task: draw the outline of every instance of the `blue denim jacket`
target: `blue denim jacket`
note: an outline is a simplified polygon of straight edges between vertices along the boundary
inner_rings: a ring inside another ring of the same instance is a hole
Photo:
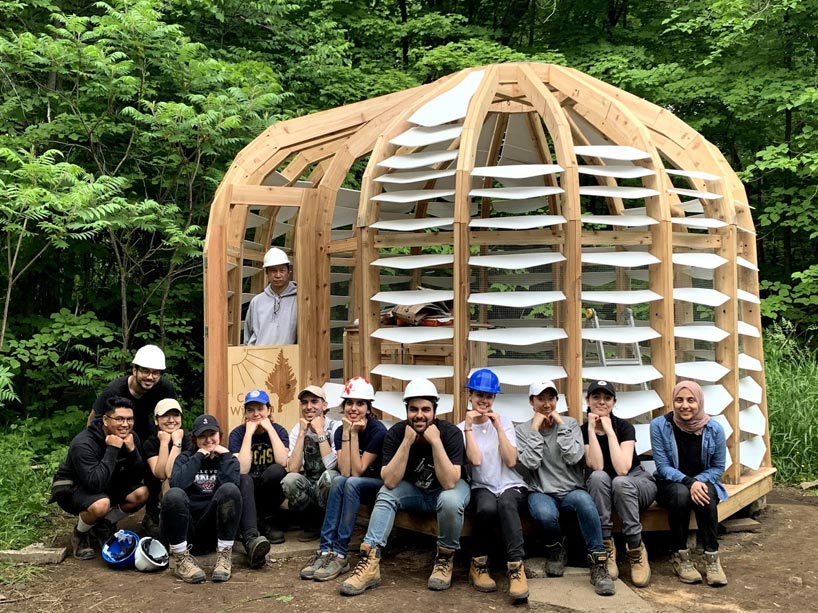
[[[678,470],[678,452],[671,422],[665,414],[652,420],[650,427],[650,433],[654,460],[656,465],[656,471],[653,475],[657,478],[675,482],[681,482],[687,475]],[[726,441],[723,429],[717,421],[711,419],[707,423],[702,434],[702,461],[705,468],[700,474],[694,476],[695,480],[713,483],[717,491],[720,501],[727,499],[728,495],[721,482],[721,478],[725,470],[726,454]]]

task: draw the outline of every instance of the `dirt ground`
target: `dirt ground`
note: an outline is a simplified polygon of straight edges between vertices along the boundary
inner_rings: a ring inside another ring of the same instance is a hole
[[[159,612],[296,611],[342,611],[352,606],[361,611],[496,611],[505,610],[564,611],[533,602],[512,607],[502,591],[491,594],[479,594],[468,587],[466,555],[459,556],[452,588],[445,592],[429,592],[425,585],[431,565],[432,540],[396,530],[381,562],[383,585],[353,599],[339,596],[336,581],[321,583],[300,580],[297,573],[308,557],[305,553],[291,556],[277,554],[275,545],[266,569],[252,571],[235,555],[233,578],[225,584],[186,585],[167,574],[145,574],[133,571],[112,571],[99,559],[83,562],[69,558],[62,564],[49,568],[19,586],[0,586],[0,613],[44,611]],[[818,498],[787,488],[776,488],[767,498],[767,508],[755,517],[761,524],[760,531],[725,534],[721,539],[722,560],[730,582],[725,588],[681,585],[674,577],[667,554],[657,553],[665,548],[662,532],[646,537],[653,573],[652,586],[637,593],[659,611],[818,611],[818,567],[813,563],[818,544]],[[589,587],[588,611],[600,608],[600,602]],[[209,572],[214,555],[200,560]],[[561,579],[542,579],[558,590]],[[498,579],[502,574],[498,567],[492,574]],[[623,579],[627,582],[627,569],[623,567]]]

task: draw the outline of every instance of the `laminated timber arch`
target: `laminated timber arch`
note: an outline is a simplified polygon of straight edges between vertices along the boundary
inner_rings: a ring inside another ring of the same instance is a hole
[[[526,386],[532,379],[555,379],[561,391],[561,408],[580,418],[585,379],[608,378],[620,388],[618,413],[636,424],[639,452],[649,451],[648,420],[669,406],[671,389],[678,378],[694,378],[704,385],[707,410],[726,428],[730,464],[725,479],[754,501],[772,486],[754,228],[743,186],[718,150],[669,111],[581,73],[555,65],[521,63],[467,69],[427,85],[276,124],[257,137],[235,159],[214,197],[205,245],[206,397],[207,409],[224,417],[229,403],[228,348],[241,346],[242,305],[263,288],[262,255],[274,243],[293,254],[299,313],[295,378],[299,386],[342,379],[340,363],[374,380],[385,412],[401,418],[399,391],[414,376],[430,376],[451,393],[447,401],[457,421],[465,408],[464,385],[472,366],[492,366],[505,389],[496,406],[517,421],[529,418]],[[435,328],[382,326],[381,309],[396,304],[413,305],[451,299],[454,325]],[[433,343],[449,343],[451,352],[443,364],[416,359]],[[357,332],[341,355],[341,330],[357,322]],[[589,328],[591,311],[602,323]],[[398,345],[403,357],[387,356]]]

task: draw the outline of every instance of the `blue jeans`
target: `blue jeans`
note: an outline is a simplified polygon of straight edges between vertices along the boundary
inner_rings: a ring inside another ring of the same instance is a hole
[[[571,511],[576,514],[585,545],[588,553],[604,551],[601,528],[600,518],[593,500],[587,491],[580,489],[576,489],[563,496],[551,495],[533,491],[529,493],[528,502],[529,513],[543,531],[546,545],[555,543],[561,539],[559,516],[563,509]]]
[[[323,552],[333,552],[342,556],[347,556],[350,538],[354,529],[358,511],[362,499],[374,500],[377,493],[383,484],[382,480],[369,477],[346,477],[338,475],[333,479],[327,501],[326,511],[322,528],[319,548]]]
[[[394,488],[382,487],[378,494],[364,542],[372,547],[383,548],[393,527],[395,515],[398,510],[415,511],[437,514],[438,534],[438,546],[455,550],[460,550],[460,537],[463,525],[464,511],[470,500],[470,487],[464,480],[460,479],[452,490],[437,488],[423,491],[407,481],[402,481]]]

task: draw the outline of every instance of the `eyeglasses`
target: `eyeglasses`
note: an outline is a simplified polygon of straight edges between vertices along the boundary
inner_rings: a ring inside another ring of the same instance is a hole
[[[121,425],[126,423],[129,424],[135,424],[135,417],[109,416],[105,415],[106,418],[113,421],[117,424]]]
[[[154,369],[145,368],[141,367],[137,367],[137,372],[144,376],[150,376],[158,378],[161,377],[163,371]]]

